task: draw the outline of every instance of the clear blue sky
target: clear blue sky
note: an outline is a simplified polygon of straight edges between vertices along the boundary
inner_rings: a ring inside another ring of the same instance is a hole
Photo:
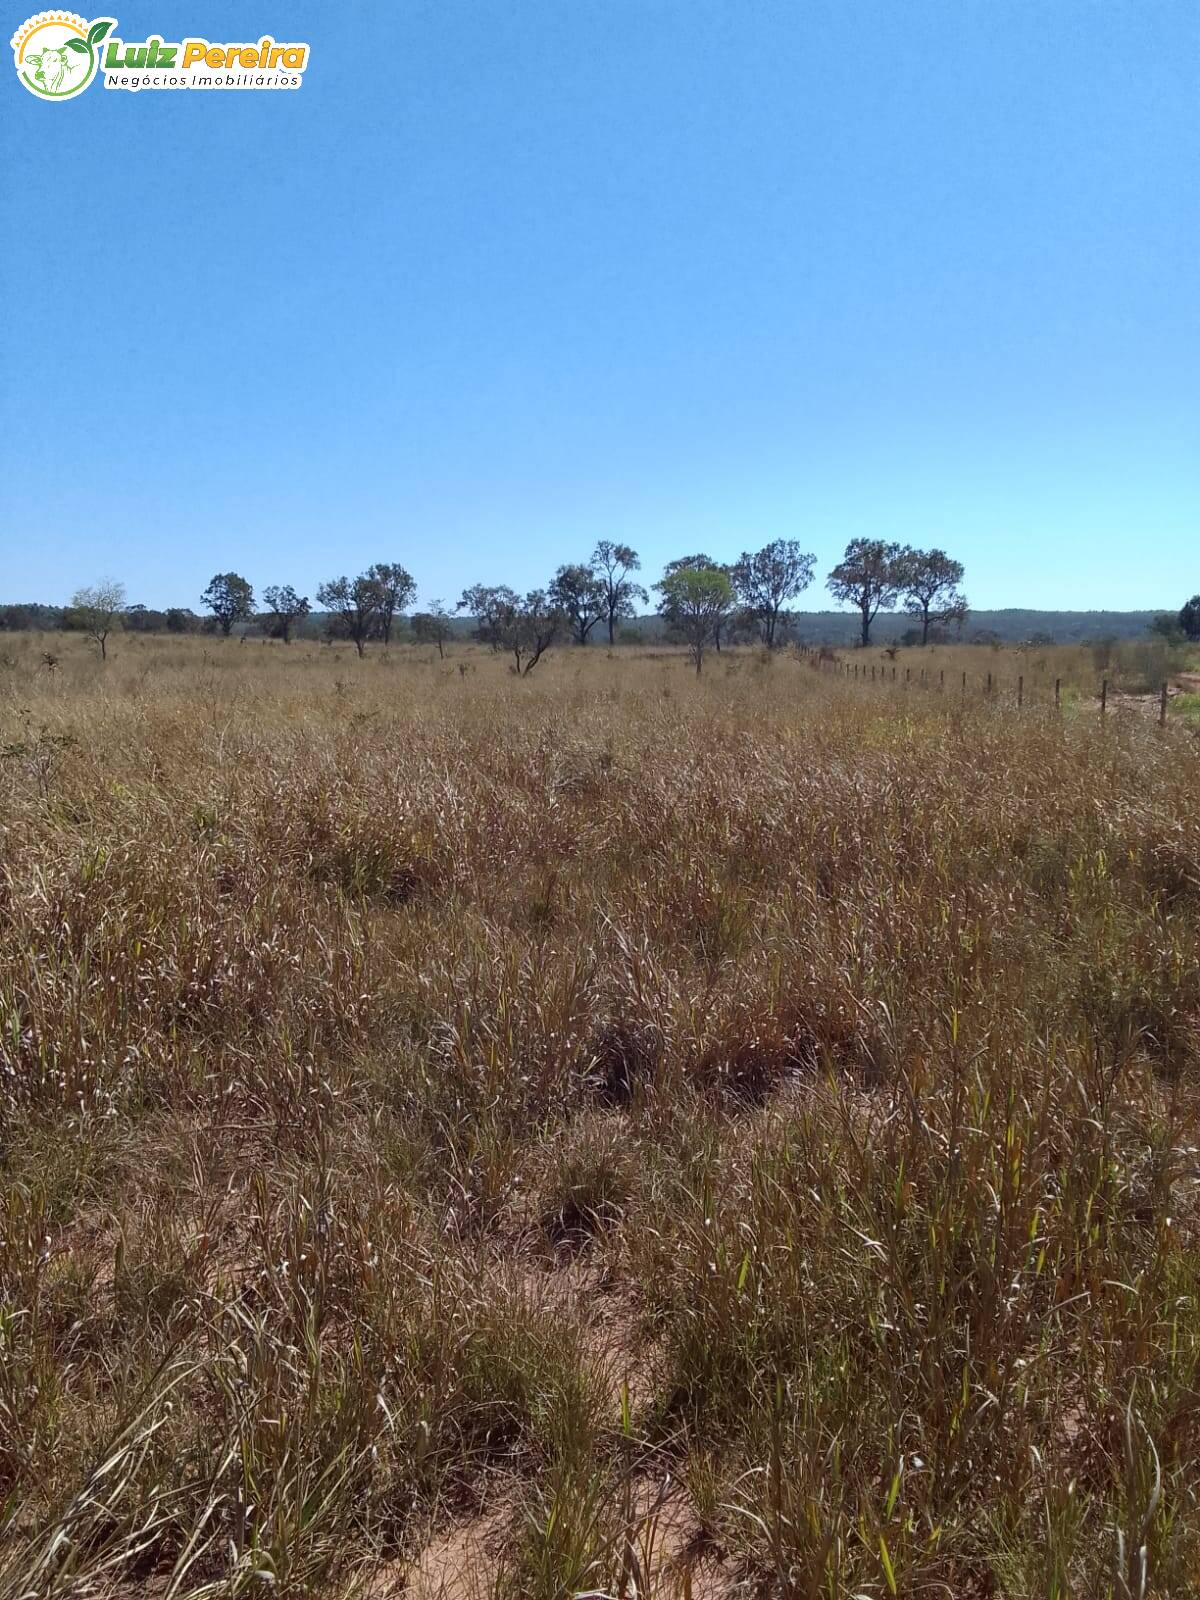
[[[1200,4],[1182,0],[399,0],[388,4],[115,4],[120,36],[307,39],[313,60],[299,92],[118,94],[96,84],[69,104],[38,103],[5,66],[0,85],[3,148],[0,600],[64,600],[74,586],[111,573],[145,604],[193,604],[214,570],[313,591],[321,578],[386,558],[405,562],[427,600],[479,579],[530,587],[607,535],[634,543],[652,580],[666,559],[701,548],[725,558],[779,536],[798,537],[827,567],[858,534],[942,545],[963,559],[975,605],[1165,607],[1200,589]],[[34,0],[4,7],[3,47]]]

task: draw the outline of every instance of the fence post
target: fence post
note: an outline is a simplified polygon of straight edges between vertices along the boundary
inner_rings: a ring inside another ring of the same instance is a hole
[[[967,672],[964,670],[962,674],[962,692],[965,696],[967,688]]]
[[[944,691],[944,680],[945,674],[943,668],[939,675],[939,689]]]
[[[992,674],[990,671],[987,675],[986,694],[990,698],[992,691]]]
[[[1023,675],[1019,675],[1018,682],[1018,709],[1023,705]]]
[[[1168,703],[1168,684],[1164,679],[1161,690],[1159,722],[1160,727],[1165,727],[1167,719]]]
[[[1100,702],[1100,710],[1102,716],[1106,714],[1106,709],[1108,682],[1107,678],[1103,678],[1102,683]]]
[[[1054,689],[1054,701],[1056,709],[1060,707],[1060,701],[1061,679],[1056,677]]]
[[[897,666],[893,665],[892,670],[892,678],[893,682],[896,681],[897,671],[896,667]]]

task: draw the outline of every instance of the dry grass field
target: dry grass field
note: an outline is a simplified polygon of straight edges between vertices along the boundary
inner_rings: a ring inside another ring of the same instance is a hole
[[[103,668],[79,639],[19,640],[0,664],[0,1600],[126,1596],[619,1597],[1008,1597],[1143,1600],[1200,1591],[1200,744],[1186,719],[1094,713],[1098,658],[1088,650],[903,652],[930,684],[860,683],[786,655],[725,651],[697,678],[677,651],[556,650],[524,681],[483,649],[392,650],[123,637]],[[952,691],[966,667],[1031,685],[1026,704]],[[1144,693],[1163,663],[1125,651],[1113,678]]]

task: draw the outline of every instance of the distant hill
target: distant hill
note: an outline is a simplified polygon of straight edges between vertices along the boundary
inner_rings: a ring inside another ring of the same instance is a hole
[[[1007,644],[1035,639],[1059,644],[1101,639],[1123,639],[1143,636],[1159,611],[1056,611],[1014,608],[972,611],[961,634],[951,629],[947,636],[954,641],[973,642],[995,638]],[[861,622],[856,612],[795,612],[790,637],[805,643],[851,646],[858,642]],[[914,618],[905,612],[879,614],[872,625],[872,643],[886,644],[901,639],[914,625]],[[631,624],[648,637],[660,637],[663,631],[662,618],[649,614]]]
[[[1009,609],[972,611],[961,634],[951,630],[949,637],[956,642],[981,642],[995,637],[1006,644],[1034,640],[1058,643],[1071,643],[1103,639],[1126,639],[1144,636],[1153,620],[1165,609],[1138,611],[1059,611],[1013,608]],[[807,644],[854,645],[859,639],[860,623],[857,612],[796,612],[789,637]],[[905,612],[881,613],[872,624],[872,643],[886,644],[897,640],[914,627],[914,618]],[[665,631],[662,618],[653,612],[621,622],[622,642],[627,642],[634,631],[647,640],[663,638]],[[454,634],[468,637],[474,628],[473,618],[460,616],[453,618]],[[325,618],[315,615],[306,620],[312,633],[324,632]],[[593,646],[607,642],[602,625],[592,635]]]
[[[972,611],[962,634],[952,631],[948,637],[970,643],[995,639],[1005,643],[1032,641],[1067,643],[1104,639],[1118,640],[1143,636],[1159,611],[1060,611],[1016,608]],[[790,638],[809,644],[853,646],[859,638],[859,618],[856,612],[815,611],[795,613]],[[63,627],[63,609],[34,603],[0,605],[0,631],[53,630]],[[872,643],[887,644],[903,638],[915,625],[910,614],[882,612],[872,625]],[[631,642],[635,635],[648,642],[664,637],[663,620],[653,612],[621,623],[621,643]],[[297,637],[319,638],[325,634],[331,621],[327,613],[313,612],[296,628]],[[135,609],[141,616],[130,615],[128,626],[138,631],[159,632],[165,625],[165,613]],[[459,615],[451,619],[454,636],[469,637],[475,625],[472,618]],[[181,614],[186,632],[202,627],[205,620],[189,612]],[[398,621],[395,636],[399,642],[410,636],[406,624]],[[604,629],[598,626],[592,638],[595,647],[604,642]],[[262,623],[256,619],[249,628],[236,630],[257,632]]]

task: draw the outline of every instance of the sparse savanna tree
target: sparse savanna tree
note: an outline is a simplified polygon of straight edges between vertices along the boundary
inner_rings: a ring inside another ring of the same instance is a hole
[[[640,569],[640,559],[636,551],[627,545],[607,540],[600,540],[591,557],[591,567],[603,589],[604,599],[602,616],[606,623],[610,648],[614,644],[617,620],[635,615],[637,602],[648,600],[647,591],[630,575]]]
[[[309,613],[311,608],[308,598],[299,596],[291,585],[272,585],[263,590],[263,599],[271,615],[273,633],[286,644],[290,643],[293,627]]]
[[[603,580],[591,567],[579,564],[561,566],[547,589],[548,601],[564,613],[576,643],[580,645],[586,644],[591,630],[607,613],[607,591]]]
[[[734,589],[728,573],[718,567],[698,568],[674,563],[674,570],[668,570],[656,587],[660,594],[659,609],[671,632],[686,643],[692,655],[697,674],[701,673],[706,645],[717,638],[734,605]]]
[[[904,578],[902,562],[906,553],[899,544],[859,538],[847,544],[842,560],[832,571],[827,581],[827,589],[841,602],[855,606],[859,610],[861,619],[861,642],[864,647],[870,643],[870,627],[880,609],[890,609],[900,593]]]
[[[924,551],[906,548],[899,559],[900,589],[904,597],[904,608],[910,614],[921,619],[921,645],[928,643],[931,625],[964,624],[968,614],[967,600],[958,587],[962,580],[964,571],[962,563],[949,557],[939,549]]]
[[[215,575],[201,597],[201,601],[213,614],[224,636],[229,637],[234,623],[248,619],[253,612],[254,598],[252,585],[234,571]]]
[[[394,620],[410,603],[416,591],[416,582],[403,566],[397,563],[376,563],[367,570],[366,577],[378,586],[380,598],[377,616],[377,626],[385,647],[389,645]]]
[[[475,638],[514,656],[516,674],[527,676],[568,625],[565,612],[552,601],[545,590],[533,590],[523,597],[507,586],[474,585],[463,593],[458,609],[467,611],[475,617]]]
[[[440,659],[444,659],[444,644],[453,634],[453,624],[451,616],[441,599],[431,600],[428,611],[415,613],[412,617],[411,622],[414,637],[418,642],[436,644]]]
[[[1178,620],[1180,628],[1189,641],[1200,640],[1200,594],[1196,594],[1185,603],[1180,611]]]
[[[811,583],[816,559],[814,555],[801,551],[797,540],[774,540],[755,553],[744,552],[731,569],[731,577],[737,596],[747,617],[754,623],[767,647],[772,648],[782,641],[786,603],[798,596]]]
[[[475,584],[464,590],[456,609],[469,615],[475,622],[474,636],[479,642],[488,644],[494,652],[502,648],[501,623],[521,602],[516,592],[506,585],[493,585]]]
[[[699,553],[678,559],[667,564],[664,570],[664,577],[670,577],[680,571],[715,571],[730,577],[731,591],[736,601],[736,593],[732,587],[732,568],[727,564],[719,562],[705,553]],[[710,640],[717,652],[721,651],[723,639],[736,621],[734,606],[732,602],[723,615],[717,620]],[[661,591],[661,583],[654,587]]]
[[[99,647],[102,659],[106,659],[107,637],[122,626],[122,614],[126,605],[126,591],[123,583],[103,577],[97,584],[80,588],[75,592],[70,603],[71,621]]]
[[[562,609],[554,603],[545,590],[537,589],[528,592],[505,623],[504,644],[514,655],[518,674],[527,676],[567,627],[567,618]]]
[[[151,633],[159,631],[165,624],[165,613],[152,610],[141,603],[125,605],[122,615],[122,625],[124,629],[137,633]]]
[[[368,573],[352,579],[342,576],[318,585],[317,602],[333,615],[335,630],[353,641],[360,657],[364,656],[366,643],[377,629],[384,599],[380,583]]]

